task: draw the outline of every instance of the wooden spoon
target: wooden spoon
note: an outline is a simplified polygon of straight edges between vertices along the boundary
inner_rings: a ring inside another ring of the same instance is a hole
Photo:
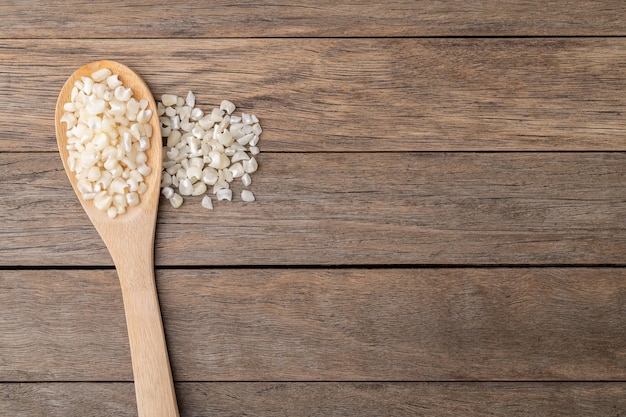
[[[139,417],[179,417],[154,278],[154,238],[158,206],[161,165],[162,142],[154,98],[145,82],[128,67],[113,61],[97,61],[81,67],[67,80],[58,97],[55,115],[57,144],[68,178],[86,213],[106,245],[115,264],[121,286],[130,345],[138,412]],[[59,121],[64,112],[63,105],[70,100],[70,94],[76,80],[89,75],[101,68],[107,68],[117,75],[126,87],[130,87],[136,100],[147,99],[153,114],[151,121],[152,129],[151,146],[146,152],[152,172],[144,179],[148,189],[142,196],[139,205],[127,208],[126,212],[111,220],[105,211],[98,210],[92,201],[85,201],[77,187],[76,175],[68,169],[68,158],[66,126]]]

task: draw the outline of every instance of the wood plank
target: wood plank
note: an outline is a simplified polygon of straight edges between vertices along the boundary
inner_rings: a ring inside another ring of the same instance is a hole
[[[211,269],[157,270],[157,282],[175,381],[503,381],[624,380],[626,376],[626,268],[493,268],[443,269]],[[113,270],[5,270],[0,276],[0,378],[4,381],[131,381],[132,375],[120,293]]]
[[[11,40],[0,42],[0,93],[5,104],[0,115],[0,130],[12,133],[0,136],[0,151],[57,150],[52,121],[57,95],[66,78],[79,66],[105,56],[125,63],[144,76],[157,98],[166,92],[184,94],[191,88],[198,94],[198,103],[208,109],[227,97],[247,112],[258,114],[264,128],[262,150],[280,152],[339,151],[580,150],[626,150],[626,134],[622,111],[626,106],[626,38],[561,38],[555,39],[203,39],[184,41],[172,39],[71,40],[71,49],[67,40]]]
[[[164,200],[160,208],[156,240],[156,264],[161,265],[270,265],[403,264],[488,265],[623,264],[626,250],[624,182],[626,178],[626,153],[313,153],[307,154],[261,153],[251,188],[258,200],[252,204],[239,201],[216,203],[213,211],[200,208],[199,197],[191,198],[177,211]],[[113,265],[108,254],[72,192],[57,155],[46,153],[0,153],[0,265]]]
[[[268,415],[277,416],[379,416],[383,415],[404,416],[488,416],[585,417],[590,415],[605,416],[619,416],[626,412],[626,383],[614,383],[412,383],[272,383],[256,382],[250,383],[234,382],[230,383],[177,383],[177,387],[181,417]],[[0,417],[6,417],[82,417],[135,416],[133,386],[129,383],[42,383],[38,384],[0,384]]]
[[[78,6],[71,1],[37,2],[33,0],[4,3],[0,8],[0,13],[9,24],[0,29],[0,37],[5,38],[126,38],[135,37],[150,38],[243,37],[360,36],[478,36],[543,35],[558,36],[569,35],[624,35],[625,20],[622,3],[616,0],[598,2],[590,0],[573,0],[554,2],[533,1],[489,0],[469,4],[443,1],[423,1],[395,0],[383,2],[365,2],[321,0],[315,1],[277,0],[234,5],[226,0],[214,0],[209,3],[199,0],[172,1],[165,4],[144,0],[136,0],[131,4],[118,0],[105,3],[82,3]],[[114,20],[102,18],[118,8]]]
[[[81,417],[85,416],[96,417],[137,417],[133,383],[77,383],[40,383],[30,384],[18,383],[0,384],[0,417]]]

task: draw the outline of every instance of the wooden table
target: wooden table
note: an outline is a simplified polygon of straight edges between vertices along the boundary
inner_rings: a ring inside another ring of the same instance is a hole
[[[33,0],[0,4],[0,94],[0,416],[136,416],[130,359],[119,284],[110,258],[70,188],[56,150],[52,112],[63,81],[81,64],[104,58],[121,61],[143,76],[155,94],[196,92],[199,105],[208,109],[227,98],[262,120],[260,168],[252,180],[256,203],[220,203],[210,212],[190,198],[179,211],[161,202],[156,240],[157,281],[181,416],[618,416],[626,414],[626,259],[626,7],[618,0],[453,2],[399,0],[383,2],[292,1],[240,2],[187,0],[153,4],[145,0],[74,4],[68,1],[39,2]]]

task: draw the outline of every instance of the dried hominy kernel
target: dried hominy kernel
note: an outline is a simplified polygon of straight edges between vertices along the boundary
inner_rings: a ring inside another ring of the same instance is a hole
[[[202,207],[203,207],[207,209],[213,209],[213,206],[212,201],[210,196],[206,195],[203,198],[201,203]]]
[[[255,198],[252,192],[248,190],[243,190],[241,193],[241,197],[243,201],[250,202],[255,201]]]

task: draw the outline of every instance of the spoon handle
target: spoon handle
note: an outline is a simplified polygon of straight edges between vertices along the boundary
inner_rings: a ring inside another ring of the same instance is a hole
[[[131,354],[138,413],[138,417],[179,417],[173,381],[168,356],[154,276],[153,260],[151,251],[138,251],[130,249],[127,253],[118,255],[114,259],[122,290]]]

